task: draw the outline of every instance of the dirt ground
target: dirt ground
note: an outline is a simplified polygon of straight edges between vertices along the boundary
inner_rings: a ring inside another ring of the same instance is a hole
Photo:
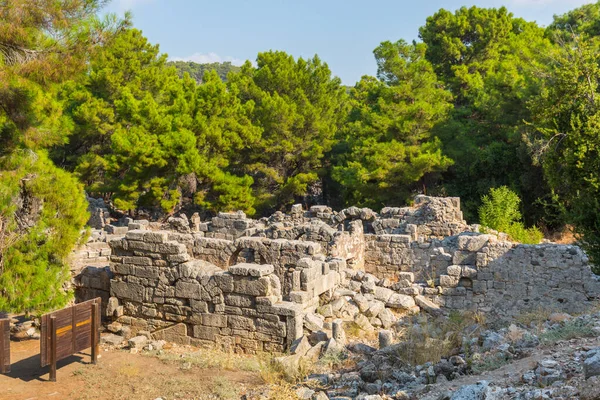
[[[40,368],[39,341],[35,340],[11,342],[11,372],[7,375],[0,375],[0,400],[63,399],[152,399],[160,398],[164,400],[181,399],[216,399],[227,400],[237,398],[248,390],[263,384],[259,371],[224,370],[220,368],[203,368],[177,360],[162,360],[157,357],[130,353],[126,351],[101,349],[100,356],[96,365],[91,364],[89,351],[77,354],[58,363],[57,382],[49,382],[48,367]]]

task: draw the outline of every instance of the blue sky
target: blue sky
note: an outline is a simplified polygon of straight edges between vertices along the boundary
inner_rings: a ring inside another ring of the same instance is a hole
[[[108,11],[120,14],[129,9],[133,14],[134,26],[140,29],[149,40],[160,45],[161,51],[169,54],[170,59],[180,59],[200,62],[231,61],[235,64],[240,64],[247,59],[254,60],[258,52],[269,50],[283,50],[297,57],[312,57],[315,53],[328,63],[333,73],[341,78],[344,84],[353,85],[363,74],[375,75],[376,67],[372,51],[381,41],[402,39],[410,40],[417,39],[418,28],[425,23],[426,18],[442,8],[453,11],[462,6],[499,7],[504,5],[517,16],[546,25],[550,23],[554,14],[561,14],[580,5],[593,2],[587,0],[370,0],[172,0],[114,0],[108,7]]]

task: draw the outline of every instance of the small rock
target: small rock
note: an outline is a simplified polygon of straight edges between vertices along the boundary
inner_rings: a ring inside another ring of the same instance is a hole
[[[128,344],[130,348],[140,349],[144,347],[144,346],[148,340],[149,339],[145,336],[137,336],[128,340]]]
[[[584,374],[585,372],[585,378],[588,379],[595,376],[600,376],[600,347],[595,349],[591,350],[586,353],[586,358],[583,364]]]
[[[112,346],[117,346],[121,345],[124,341],[125,339],[121,336],[116,335],[111,333],[112,334],[106,334],[102,335],[100,339],[100,343]]]
[[[391,345],[393,340],[393,334],[391,331],[387,330],[380,330],[379,333],[378,337],[379,341],[379,348],[382,349]]]
[[[302,400],[310,400],[313,396],[315,393],[315,391],[305,387],[301,387],[296,390],[296,394],[299,399]]]
[[[600,376],[595,376],[588,379],[581,384],[579,388],[580,400],[600,400]]]
[[[323,329],[323,316],[317,314],[311,313],[309,313],[305,315],[304,320],[304,327],[310,331],[318,331]]]
[[[308,339],[306,335],[299,339],[296,339],[292,344],[290,348],[290,353],[294,355],[298,355],[303,356],[310,350],[312,346],[310,344]]]
[[[332,338],[336,340],[335,341],[341,345],[345,345],[346,341],[346,337],[345,332],[343,326],[343,322],[341,319],[337,319],[332,322]]]

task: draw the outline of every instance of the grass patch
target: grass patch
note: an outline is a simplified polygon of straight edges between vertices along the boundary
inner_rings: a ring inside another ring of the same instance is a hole
[[[495,370],[509,363],[511,361],[504,354],[500,353],[495,354],[491,355],[477,359],[472,361],[471,367],[471,371],[476,374],[480,374],[485,371],[490,371]]]
[[[548,320],[550,316],[554,311],[550,309],[545,309],[540,307],[540,308],[534,310],[522,312],[516,317],[516,321],[520,324],[526,327],[533,327],[541,328],[544,322]]]
[[[539,335],[539,339],[542,344],[553,344],[559,341],[583,337],[591,337],[595,335],[592,323],[587,321],[573,319],[575,320],[569,320],[556,327],[547,330]]]
[[[261,358],[258,356],[250,356],[242,355],[210,349],[203,349],[203,350],[190,353],[180,354],[159,351],[142,353],[145,355],[156,356],[162,361],[167,362],[178,362],[184,365],[196,366],[202,369],[209,369],[214,368],[235,371],[257,372],[261,370]]]
[[[121,367],[118,372],[121,375],[128,377],[135,377],[139,375],[140,373],[139,367],[132,364],[128,364]]]
[[[442,317],[434,318],[423,314],[413,318],[412,324],[399,333],[398,357],[406,364],[419,365],[428,362],[438,362],[442,359],[457,353],[461,346],[463,337],[475,337],[481,330],[485,324],[485,319],[480,313],[464,312],[453,312],[446,318]]]
[[[212,386],[212,390],[213,394],[217,396],[221,400],[233,400],[239,398],[239,392],[236,388],[236,385],[228,379],[224,377],[218,377],[213,380]]]
[[[342,366],[345,362],[348,357],[346,351],[339,349],[341,350],[327,351],[318,361],[317,363],[330,369],[338,368]]]

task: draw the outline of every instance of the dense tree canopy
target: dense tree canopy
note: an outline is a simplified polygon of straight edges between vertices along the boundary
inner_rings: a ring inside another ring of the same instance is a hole
[[[168,64],[176,67],[179,76],[183,77],[185,73],[188,73],[196,82],[201,83],[203,82],[205,73],[208,71],[215,71],[221,80],[226,81],[228,73],[232,72],[236,73],[240,71],[240,67],[234,65],[230,62],[225,62],[221,63],[219,62],[203,64],[190,61],[170,61]]]
[[[317,57],[306,60],[300,58],[296,60],[285,52],[271,52],[258,54],[256,68],[249,61],[243,66],[239,74],[232,74],[229,81],[230,87],[238,93],[244,104],[255,104],[251,119],[263,132],[260,141],[243,153],[246,170],[254,177],[257,206],[264,212],[289,204],[308,194],[311,187],[317,184],[322,173],[324,154],[331,149],[335,135],[345,119],[345,91],[339,78],[332,77],[328,66]]]
[[[540,95],[529,101],[533,117],[531,139],[531,146],[544,169],[545,175],[576,231],[583,239],[587,249],[596,265],[600,265],[600,92],[600,67],[599,44],[597,40],[587,41],[574,35],[571,43],[562,48],[558,55],[549,60],[554,66],[552,75],[545,83]]]
[[[427,19],[427,23],[420,30],[420,35],[427,47],[427,57],[454,95],[455,105],[450,118],[436,129],[436,134],[441,140],[445,154],[454,160],[454,164],[444,178],[444,186],[449,194],[461,197],[467,218],[471,220],[476,218],[477,207],[481,198],[490,188],[505,185],[515,190],[524,200],[526,219],[530,222],[540,219],[544,211],[536,207],[536,199],[547,196],[547,189],[539,183],[541,179],[541,171],[532,165],[531,158],[521,139],[523,122],[530,117],[525,103],[538,89],[540,78],[544,72],[541,58],[550,51],[551,43],[545,38],[543,29],[533,24],[512,16],[505,8],[495,9],[484,9],[472,7],[459,9],[454,13],[442,10]]]
[[[426,20],[417,43],[383,41],[374,51],[378,69],[376,76],[364,76],[354,87],[346,87],[317,55],[304,60],[278,50],[259,53],[255,62],[242,65],[171,62],[137,30],[129,27],[128,15],[122,22],[110,16],[100,22],[98,15],[104,0],[9,0],[0,3],[0,310],[39,311],[63,305],[69,296],[62,287],[68,277],[67,255],[79,239],[87,217],[84,191],[104,197],[114,211],[130,212],[149,211],[161,219],[181,210],[207,214],[238,209],[261,216],[299,202],[309,205],[322,201],[331,205],[404,206],[417,193],[460,196],[468,222],[481,222],[536,243],[540,231],[525,226],[539,225],[548,232],[570,222],[595,263],[600,263],[599,96],[600,3],[586,5],[560,16],[546,29],[512,15],[504,8],[463,7],[453,12],[441,9]],[[506,201],[512,203],[511,216],[504,225],[492,217],[503,212]]]
[[[351,92],[351,108],[348,120],[342,132],[344,138],[340,145],[349,149],[338,156],[340,165],[334,167],[333,176],[344,189],[347,204],[368,205],[377,208],[406,201],[418,186],[423,186],[425,178],[432,173],[443,171],[451,164],[451,160],[442,154],[440,140],[431,137],[431,128],[446,118],[451,106],[451,95],[438,80],[431,65],[425,58],[425,46],[421,44],[409,44],[403,41],[395,43],[384,42],[375,51],[378,67],[378,78],[364,77]]]

